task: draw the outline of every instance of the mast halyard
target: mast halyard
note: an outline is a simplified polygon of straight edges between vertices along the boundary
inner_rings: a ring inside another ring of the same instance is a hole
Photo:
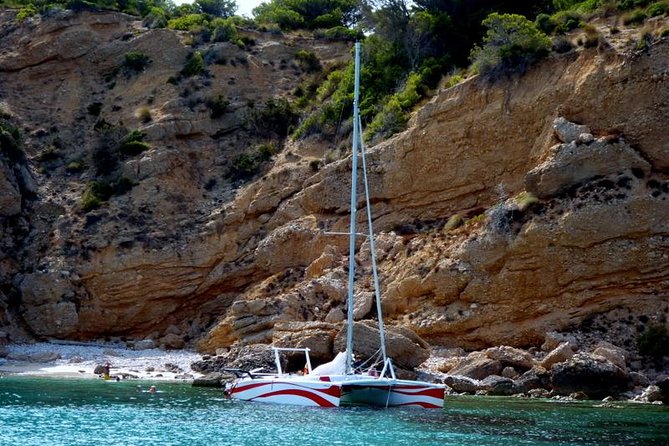
[[[363,179],[365,194],[366,209],[368,228],[368,234],[370,246],[370,250],[372,265],[373,281],[380,337],[380,346],[384,367],[385,367],[388,360],[386,352],[384,322],[383,323],[381,300],[378,273],[375,251],[375,241],[372,220],[367,171],[364,142],[363,144],[362,133],[359,140],[363,172]],[[359,122],[358,128],[361,134],[361,122]]]
[[[355,74],[353,110],[353,133],[352,156],[351,200],[350,208],[349,257],[348,285],[347,308],[347,326],[346,351],[346,374],[352,374],[353,321],[353,313],[354,307],[353,303],[355,271],[355,249],[357,202],[357,162],[359,139],[359,113],[358,109],[359,89],[360,61],[360,42],[355,42]]]

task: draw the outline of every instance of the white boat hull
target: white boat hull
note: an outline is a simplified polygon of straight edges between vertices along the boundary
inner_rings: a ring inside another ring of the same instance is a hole
[[[444,408],[444,386],[425,382],[391,379],[393,378],[373,378],[363,375],[335,375],[317,377],[283,376],[244,378],[237,381],[230,390],[231,397],[240,400],[292,405],[326,407],[351,406],[397,407]]]
[[[244,378],[236,381],[230,391],[230,396],[234,399],[259,402],[305,406],[326,407],[336,407],[340,405],[341,385],[318,380],[310,380],[299,377],[259,377],[257,378]]]

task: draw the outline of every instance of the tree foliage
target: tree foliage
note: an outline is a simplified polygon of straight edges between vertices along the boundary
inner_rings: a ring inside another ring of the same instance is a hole
[[[282,29],[291,30],[301,28],[309,29],[330,28],[341,26],[350,26],[354,24],[358,15],[358,0],[273,0],[267,3],[263,3],[254,9],[253,13],[257,21],[261,22],[278,24]]]
[[[196,0],[195,4],[199,10],[203,13],[225,18],[233,16],[237,9],[237,3],[233,0]]]
[[[481,47],[476,47],[472,52],[473,67],[481,74],[493,79],[502,74],[507,74],[526,70],[529,65],[547,54],[552,44],[551,40],[530,21],[522,16],[514,14],[501,14],[493,13],[482,22],[489,29]]]

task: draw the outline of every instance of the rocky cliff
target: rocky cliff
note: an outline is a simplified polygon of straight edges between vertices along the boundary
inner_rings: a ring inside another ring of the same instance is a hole
[[[221,43],[207,48],[209,75],[177,79],[190,51],[179,34],[165,30],[147,30],[130,17],[114,14],[75,14],[16,25],[4,12],[0,58],[0,97],[5,121],[22,130],[24,158],[0,162],[1,214],[3,230],[0,277],[6,331],[18,339],[23,331],[37,336],[82,339],[118,336],[154,339],[171,348],[192,344],[207,352],[241,343],[280,343],[301,337],[320,347],[323,360],[330,355],[345,314],[347,240],[329,233],[347,229],[351,157],[333,161],[324,156],[328,145],[315,138],[289,143],[265,165],[266,171],[242,185],[228,175],[232,158],[264,139],[252,124],[253,105],[274,97],[289,97],[307,74],[292,62],[298,48],[309,48],[327,65],[347,60],[348,48],[297,37],[256,36],[251,52]],[[503,344],[524,347],[541,345],[548,331],[576,332],[632,348],[647,325],[666,324],[669,310],[669,133],[669,43],[666,37],[652,40],[644,51],[611,44],[556,55],[522,75],[491,84],[474,77],[452,88],[441,90],[413,116],[408,131],[368,149],[368,161],[385,318],[397,333],[410,329],[431,344],[471,349]],[[85,212],[79,204],[88,182],[100,174],[99,158],[112,146],[110,133],[142,129],[151,148],[140,155],[119,157],[115,176],[131,179],[133,187],[96,210]],[[365,273],[368,244],[360,245],[356,320],[372,319],[371,282]],[[152,62],[140,73],[117,70],[128,51],[142,51]],[[206,107],[207,97],[231,98],[224,116],[213,119]],[[81,170],[68,168],[73,161],[83,163]]]

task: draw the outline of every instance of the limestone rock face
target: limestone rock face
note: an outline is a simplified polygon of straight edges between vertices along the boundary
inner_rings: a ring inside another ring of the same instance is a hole
[[[234,178],[234,160],[268,140],[263,123],[246,121],[270,99],[291,97],[305,73],[268,68],[292,60],[299,49],[313,50],[325,65],[349,60],[348,45],[252,32],[256,45],[250,53],[233,45],[213,44],[207,47],[209,75],[175,81],[191,49],[173,30],[147,30],[138,20],[122,14],[85,12],[38,18],[29,23],[3,28],[0,52],[0,82],[4,98],[22,128],[26,167],[0,170],[0,287],[16,318],[38,335],[80,339],[120,336],[196,346],[208,352],[231,347],[242,357],[255,345],[300,342],[298,327],[325,357],[330,328],[312,328],[324,323],[338,324],[346,314],[348,251],[346,238],[333,233],[347,231],[351,158],[323,161],[328,143],[315,138],[287,142],[249,178]],[[624,323],[619,311],[636,324],[641,316],[658,323],[669,305],[669,177],[669,108],[669,43],[664,39],[652,44],[643,56],[620,52],[580,50],[547,59],[520,77],[490,85],[474,77],[440,92],[414,114],[406,131],[367,150],[384,318],[397,332],[388,337],[391,357],[409,369],[427,358],[427,344],[468,348],[541,346],[547,333],[587,328],[594,314],[606,322],[600,333],[612,334]],[[113,180],[127,179],[134,187],[90,212],[81,208],[82,195],[106,166],[98,156],[101,147],[116,150],[121,139],[132,130],[144,131],[150,149],[136,156],[117,156]],[[356,296],[372,293],[367,241],[357,243]],[[130,50],[147,54],[152,62],[141,72],[124,72],[123,59]],[[522,373],[533,361],[507,354],[488,360]],[[376,351],[374,328],[356,322],[365,354]],[[206,100],[222,96],[231,102],[224,116],[212,118]],[[39,156],[59,145],[55,161]],[[454,215],[464,224],[448,229],[445,224]],[[367,298],[357,317],[370,318]],[[1,23],[9,23],[16,13],[3,11]],[[342,334],[337,335],[331,351],[340,351]],[[247,365],[263,362],[253,351]]]

